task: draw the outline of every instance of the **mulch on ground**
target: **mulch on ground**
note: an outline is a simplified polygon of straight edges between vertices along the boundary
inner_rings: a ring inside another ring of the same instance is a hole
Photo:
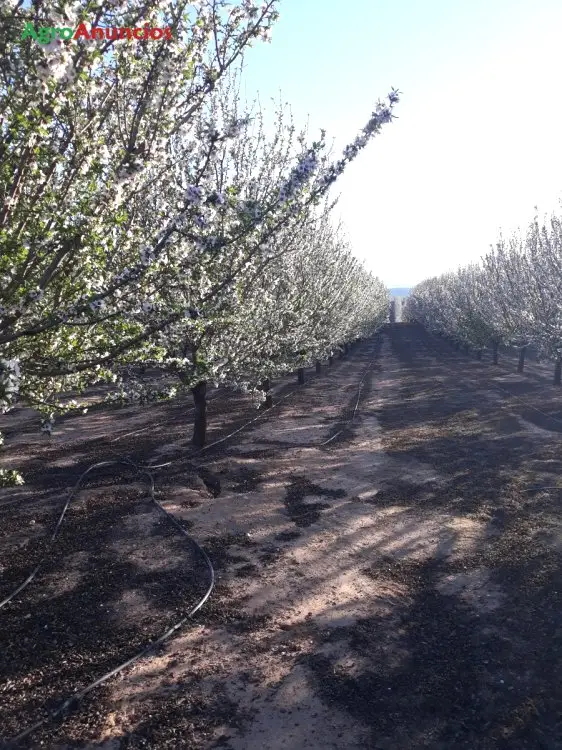
[[[54,721],[48,718],[68,697],[140,651],[186,615],[205,591],[209,575],[196,550],[152,505],[144,477],[121,465],[100,468],[85,478],[69,509],[53,547],[48,542],[69,490],[95,461],[118,461],[121,456],[142,464],[164,445],[177,443],[171,457],[175,466],[155,471],[157,497],[176,479],[199,490],[202,502],[220,493],[220,477],[192,458],[197,454],[190,444],[189,401],[184,400],[147,406],[145,424],[151,428],[128,436],[128,428],[119,427],[119,418],[128,408],[99,407],[110,416],[108,438],[82,436],[66,442],[19,442],[10,453],[25,477],[26,485],[8,493],[0,541],[2,571],[0,599],[8,595],[44,557],[45,561],[33,582],[1,611],[4,645],[0,657],[0,672],[5,680],[1,689],[0,738],[9,739],[43,718],[47,723],[17,746],[21,747],[80,745],[99,737],[111,708],[109,689],[102,685]],[[220,724],[237,725],[237,708],[223,696],[203,696],[195,679],[167,696],[147,697],[147,716],[133,718],[134,730],[120,738],[122,748],[200,746]],[[239,539],[220,537],[203,540],[219,579],[213,595],[197,622],[225,626],[240,634],[262,627],[265,623],[242,613],[242,601],[233,599],[219,575],[226,564],[238,560],[228,550]],[[209,444],[230,433],[257,415],[248,397],[238,393],[217,393],[209,402]],[[245,492],[259,485],[259,478],[247,468],[231,478],[237,491]],[[276,560],[274,549],[262,549],[256,559],[261,567]],[[205,455],[218,459],[225,451],[221,444]],[[252,575],[256,569],[248,557],[242,575]],[[7,441],[19,431],[15,424],[6,429]],[[29,418],[22,426],[31,435],[35,425]],[[65,417],[60,426],[72,424],[79,417]],[[123,432],[125,436],[115,445],[108,441]],[[278,395],[279,399],[295,386],[289,384]],[[129,617],[116,617],[122,610],[130,611]],[[275,418],[276,409],[262,418]],[[330,372],[337,375],[339,362]]]
[[[383,427],[383,444],[389,455],[413,458],[437,469],[443,481],[422,485],[392,480],[370,501],[376,506],[411,506],[425,517],[436,511],[487,523],[487,543],[477,551],[450,558],[400,561],[378,557],[364,574],[397,582],[409,593],[394,605],[391,617],[372,617],[338,630],[336,638],[348,638],[353,655],[368,659],[369,667],[353,677],[335,668],[327,656],[315,654],[306,659],[327,702],[345,709],[371,729],[372,749],[393,750],[404,747],[479,750],[556,750],[562,747],[562,549],[547,532],[551,519],[560,517],[561,490],[527,490],[535,485],[556,486],[560,485],[560,443],[534,442],[508,412],[518,412],[518,403],[506,397],[503,404],[482,395],[492,378],[480,365],[470,370],[470,362],[416,326],[398,325],[389,330],[392,348],[402,367],[400,386],[392,403],[382,405],[377,415]],[[470,606],[461,595],[454,595],[446,586],[462,580],[465,586],[480,575],[483,590],[502,592],[501,602]],[[532,383],[524,398],[544,411],[558,409],[554,398],[544,398],[544,385]],[[472,388],[462,379],[469,372]],[[527,419],[533,410],[522,406]]]
[[[561,591],[559,534],[560,492],[540,488],[557,485],[562,464],[558,442],[533,439],[519,424],[518,415],[541,429],[551,429],[532,406],[554,419],[560,408],[554,395],[533,380],[531,387],[505,386],[526,401],[525,407],[495,387],[490,372],[414,326],[396,325],[386,331],[401,372],[392,400],[383,401],[375,415],[382,427],[383,448],[388,455],[434,467],[441,481],[416,484],[401,478],[387,479],[368,503],[378,507],[409,506],[422,518],[445,513],[486,527],[486,545],[457,555],[414,560],[375,555],[362,574],[371,580],[391,581],[408,594],[395,600],[390,614],[377,614],[327,632],[310,625],[306,636],[316,639],[316,648],[296,657],[308,670],[311,686],[327,703],[345,711],[370,730],[373,750],[426,747],[435,750],[557,750],[562,747]],[[194,548],[155,510],[139,476],[122,466],[90,475],[74,504],[36,582],[0,612],[2,626],[0,736],[8,738],[56,708],[70,694],[126,659],[184,616],[205,590],[206,574]],[[43,447],[20,444],[18,460],[29,484],[8,496],[20,499],[2,512],[0,599],[22,580],[46,551],[46,541],[68,490],[91,463],[124,455],[141,463],[168,444],[173,467],[156,471],[156,491],[164,493],[177,479],[195,488],[202,503],[212,502],[227,479],[235,493],[253,492],[261,486],[260,474],[246,467],[224,477],[218,469],[226,453],[236,454],[236,444],[214,448],[204,463],[191,457],[185,403],[153,405],[147,418],[164,424],[110,446],[102,437]],[[217,573],[217,589],[196,622],[221,627],[236,636],[266,632],[272,625],[266,616],[253,617],[243,612],[244,599],[233,597],[222,574],[236,564],[239,579],[252,579],[259,569],[280,564],[280,545],[298,538],[302,528],[318,522],[336,494],[297,473],[286,489],[285,507],[296,529],[283,532],[268,546],[234,534],[202,539]],[[145,696],[142,713],[130,716],[131,729],[117,738],[121,748],[204,748],[218,726],[241,727],[252,718],[222,691],[209,695],[200,689],[200,675],[195,673],[163,694]],[[101,686],[70,712],[63,723],[49,722],[21,747],[79,748],[99,737],[113,709],[108,688]],[[247,400],[227,398],[212,405],[210,443],[256,415]],[[341,639],[362,669],[350,672],[335,663],[324,645]],[[466,599],[472,588],[492,595],[474,605]],[[350,391],[341,422],[352,414],[356,395]],[[255,457],[274,456],[279,447],[256,448]],[[338,438],[353,444],[353,426]],[[308,396],[302,391],[294,402],[306,408]],[[72,454],[72,466],[61,465]]]

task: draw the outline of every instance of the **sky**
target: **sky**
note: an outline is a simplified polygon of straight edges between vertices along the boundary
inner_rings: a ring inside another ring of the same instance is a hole
[[[249,99],[259,93],[261,102],[280,95],[290,104],[296,125],[308,123],[313,138],[322,127],[341,150],[367,122],[377,100],[396,87],[402,93],[395,120],[365,148],[338,182],[333,194],[341,195],[334,214],[343,221],[354,252],[388,286],[411,286],[425,279],[478,260],[498,238],[527,225],[539,208],[539,216],[559,208],[562,195],[562,98],[560,94],[562,71],[562,1],[553,0],[349,0],[280,0],[280,19],[274,27],[271,44],[260,44],[248,52],[244,76],[245,93]]]

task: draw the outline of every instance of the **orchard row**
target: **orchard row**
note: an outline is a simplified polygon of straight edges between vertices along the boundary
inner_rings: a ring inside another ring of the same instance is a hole
[[[345,168],[392,119],[399,93],[393,89],[338,158],[329,152],[323,130],[315,141],[296,127],[284,101],[268,112],[241,100],[239,62],[255,41],[267,39],[277,16],[277,2],[160,0],[133,7],[127,2],[32,2],[28,8],[5,0],[0,6],[0,23],[60,28],[87,22],[97,26],[175,28],[174,38],[161,45],[124,45],[109,39],[99,45],[32,45],[15,37],[4,44],[0,84],[0,402],[5,412],[18,402],[38,409],[46,432],[52,431],[56,415],[70,409],[60,394],[83,390],[97,381],[113,382],[120,394],[142,386],[122,379],[123,368],[135,362],[154,365],[178,378],[169,396],[187,389],[197,394],[208,381],[248,389],[262,399],[264,381],[331,356],[340,347],[379,328],[387,315],[388,299],[385,286],[356,260],[341,229],[333,224],[330,190]]]
[[[555,384],[560,384],[562,366],[562,216],[554,214],[541,223],[536,216],[525,232],[513,234],[508,240],[502,237],[479,264],[472,264],[457,271],[424,281],[413,289],[405,307],[405,314],[409,320],[419,322],[430,330],[449,336],[459,343],[480,349],[491,344],[496,362],[498,349],[501,344],[517,347],[520,351],[519,370],[523,370],[525,354],[528,347],[533,346],[541,357],[555,361]]]

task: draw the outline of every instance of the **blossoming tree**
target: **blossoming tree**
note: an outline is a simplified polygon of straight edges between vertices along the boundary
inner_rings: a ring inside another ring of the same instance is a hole
[[[456,272],[423,282],[414,288],[406,306],[408,319],[418,321],[431,330],[449,335],[480,348],[491,342],[493,349],[494,362],[497,363],[499,344],[504,343],[520,349],[518,369],[523,371],[526,348],[532,344],[542,356],[555,360],[554,383],[560,384],[562,376],[562,309],[560,305],[560,296],[562,292],[562,221],[558,215],[554,214],[540,223],[536,216],[529,225],[526,234],[515,233],[506,241],[502,236],[483,258],[481,264],[460,269]]]
[[[391,110],[398,99],[396,92],[390,93],[387,105],[380,103],[362,133],[335,164],[324,152],[324,133],[318,141],[307,143],[305,132],[296,135],[293,124],[281,107],[277,112],[271,137],[266,134],[261,110],[238,112],[238,99],[230,81],[202,114],[195,143],[180,135],[172,146],[179,157],[165,193],[155,197],[148,213],[166,212],[168,206],[177,206],[183,211],[177,223],[178,235],[158,260],[150,251],[143,260],[149,268],[145,275],[146,319],[157,322],[152,340],[159,349],[155,359],[161,367],[177,373],[183,385],[192,389],[198,413],[204,415],[207,380],[233,383],[255,379],[262,370],[266,379],[272,377],[273,351],[277,352],[277,371],[290,367],[296,357],[280,341],[289,335],[288,322],[301,311],[319,316],[318,304],[308,307],[302,287],[297,303],[287,291],[295,288],[295,269],[308,262],[306,241],[317,222],[314,211],[344,168],[392,116]],[[196,444],[204,440],[203,417],[195,426]],[[237,123],[236,133],[227,141],[218,135],[228,130],[232,121]],[[178,310],[185,313],[163,327],[160,321],[167,320]],[[282,306],[273,289],[285,289]],[[252,351],[252,367],[243,353]],[[323,291],[329,287],[317,276]],[[349,308],[343,317],[351,320]],[[258,364],[260,350],[265,359]],[[338,308],[332,305],[332,319]],[[351,275],[353,263],[346,270]]]
[[[217,164],[233,143],[249,143],[247,117],[216,117],[213,93],[225,74],[255,40],[267,39],[277,15],[275,0],[257,5],[250,0],[228,3],[224,0],[160,0],[134,4],[120,0],[105,4],[94,2],[21,2],[1,0],[0,22],[12,32],[2,39],[0,121],[0,397],[4,410],[17,398],[43,412],[45,430],[51,429],[61,390],[80,389],[102,379],[118,380],[120,365],[145,360],[170,364],[171,347],[180,353],[193,332],[207,334],[219,312],[240,297],[241,278],[275,259],[267,244],[280,231],[301,219],[322,197],[346,166],[391,117],[399,95],[392,90],[387,103],[379,103],[369,122],[336,163],[323,156],[324,138],[285,155],[264,194],[253,189],[243,169],[217,176]],[[44,45],[20,34],[26,23],[52,28],[87,22],[95,26],[172,28],[174,38],[160,42],[122,39],[61,41],[60,35]],[[202,370],[187,379],[193,388],[214,362],[199,359]],[[181,355],[175,367],[186,378]],[[182,347],[169,346],[179,335]]]

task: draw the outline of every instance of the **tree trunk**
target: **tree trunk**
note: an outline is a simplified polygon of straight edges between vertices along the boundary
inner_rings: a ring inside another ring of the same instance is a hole
[[[207,419],[207,401],[206,397],[207,385],[207,381],[202,381],[191,389],[195,407],[195,414],[193,435],[192,442],[195,447],[203,447],[206,439]]]
[[[319,374],[321,373],[321,364],[320,360],[316,360],[316,373]]]
[[[328,362],[329,366],[332,366],[333,364],[333,356],[331,356],[328,358]]]
[[[465,354],[467,354],[468,355],[470,351],[470,346],[469,344],[465,344],[464,348]]]
[[[298,383],[299,385],[303,385],[305,381],[304,374],[304,368],[298,368],[297,375],[298,373]]]
[[[519,358],[517,372],[522,373],[524,369],[524,365],[526,352],[526,347],[522,347],[519,352]]]
[[[265,400],[261,406],[262,409],[267,409],[272,408],[273,404],[272,399],[272,394],[270,393],[266,395]],[[261,388],[266,394],[270,389],[270,379],[264,379],[261,384]]]
[[[349,351],[349,348],[348,343],[345,343],[344,346],[344,355],[347,355]]]
[[[498,356],[499,342],[494,341],[493,344],[493,364],[496,365],[498,364]]]
[[[554,378],[554,382],[553,380],[554,385],[561,385],[562,375],[562,356],[559,355],[556,361],[555,367]]]
[[[476,356],[478,360],[482,360],[482,349],[479,349],[476,354]]]
[[[459,341],[456,341],[455,344],[455,351],[459,351],[461,345]]]

